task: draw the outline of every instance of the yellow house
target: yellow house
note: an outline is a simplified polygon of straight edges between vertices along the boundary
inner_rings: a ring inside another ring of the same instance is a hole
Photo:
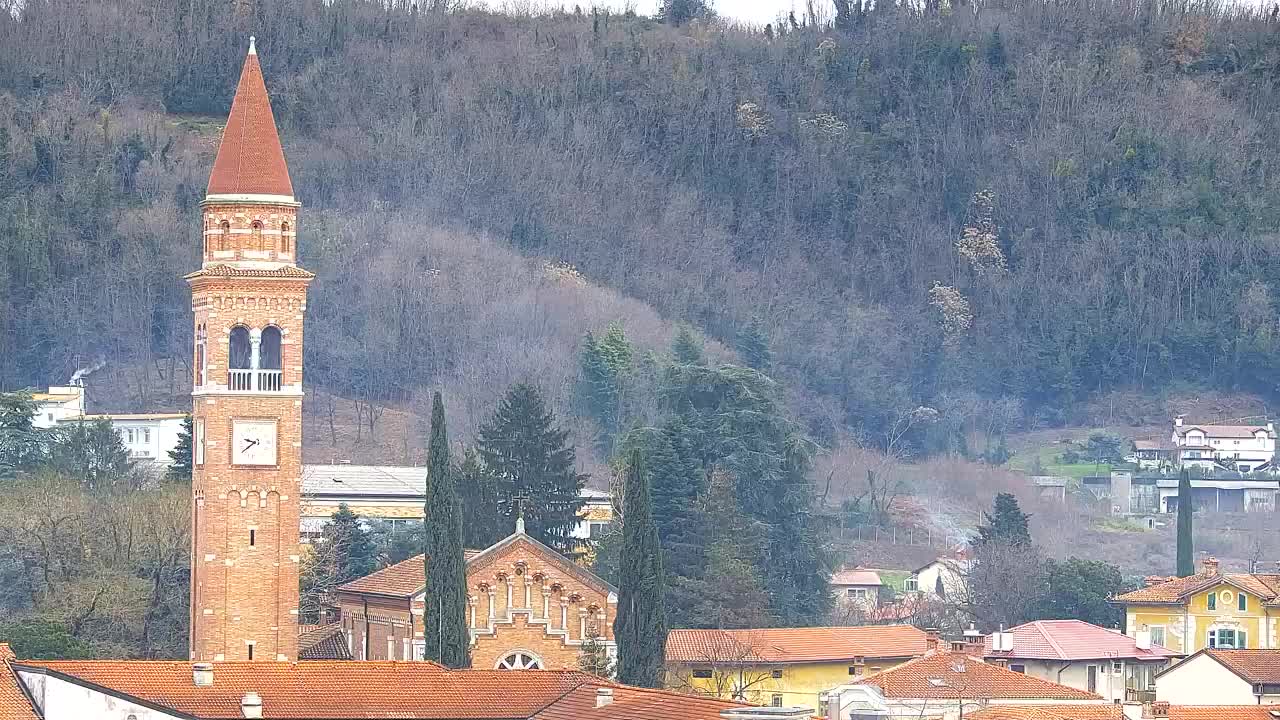
[[[909,625],[752,629],[732,630],[677,629],[670,631],[666,646],[667,688],[693,694],[743,700],[755,704],[820,709],[819,696],[827,690],[896,666],[926,653],[930,641],[925,632]]]
[[[1280,574],[1220,573],[1216,558],[1206,558],[1198,574],[1182,578],[1149,578],[1146,587],[1119,596],[1112,601],[1125,607],[1127,634],[1187,655],[1208,648],[1273,649],[1280,647],[1276,633],[1280,625]]]

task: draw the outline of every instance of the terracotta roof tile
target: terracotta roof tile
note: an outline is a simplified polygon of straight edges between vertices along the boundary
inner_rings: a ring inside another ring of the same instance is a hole
[[[298,279],[310,279],[316,277],[313,273],[294,266],[287,265],[270,269],[234,267],[230,265],[219,264],[208,266],[183,277],[188,280],[204,277],[252,277]]]
[[[1174,705],[1169,707],[1168,720],[1276,720],[1280,715],[1280,705],[1195,706],[1184,706]]]
[[[340,623],[332,623],[326,625],[309,627],[305,630],[300,629],[298,641],[298,657],[302,660],[351,660],[352,658],[347,642]]]
[[[1202,651],[1251,684],[1280,684],[1280,649],[1241,649],[1237,650],[1221,649],[1207,649]]]
[[[23,691],[15,674],[9,665],[14,659],[14,654],[7,643],[0,643],[0,720],[39,720],[29,700]]]
[[[969,720],[1124,720],[1125,716],[1121,706],[1114,704],[1049,704],[1047,705],[1005,705],[989,707],[966,715]]]
[[[714,630],[678,629],[670,631],[666,646],[667,662],[697,663],[729,659],[740,660],[747,659],[772,664],[851,659],[855,657],[878,658],[906,658],[925,654],[927,636],[923,631],[908,625],[886,625],[880,626],[746,629],[742,630]]]
[[[1200,430],[1207,437],[1230,438],[1248,439],[1254,437],[1257,432],[1261,431],[1270,435],[1274,436],[1265,424],[1259,425],[1231,425],[1203,424],[1195,425],[1185,424],[1174,429],[1176,434],[1183,435],[1193,430]]]
[[[422,592],[425,587],[425,570],[424,555],[420,554],[339,586],[337,590],[345,592],[407,598]],[[480,553],[473,550],[464,550],[464,559],[469,561]]]
[[[293,197],[293,190],[257,54],[252,48],[246,58],[219,149],[211,173],[207,190],[208,195],[227,194],[261,194]]]
[[[260,694],[265,720],[348,720],[352,718],[395,718],[399,720],[572,720],[587,717],[597,720],[717,720],[721,710],[743,704],[613,684],[577,671],[542,671],[450,670],[429,662],[392,662],[308,661],[292,663],[214,662],[212,686],[194,686],[191,663],[162,661],[34,661],[19,664],[26,669],[71,677],[150,704],[205,720],[241,718],[240,700],[248,691]],[[612,688],[615,703],[598,711],[594,709],[598,687]]]
[[[1122,658],[1157,660],[1177,656],[1174,652],[1158,645],[1145,650],[1137,649],[1136,640],[1119,632],[1077,620],[1043,620],[1024,624],[1005,631],[1014,635],[1013,651],[992,651],[993,636],[986,637],[984,653],[985,657],[1061,660],[1076,660]]]
[[[1267,602],[1275,601],[1280,592],[1280,575],[1236,573],[1219,574],[1202,572],[1191,576],[1173,579],[1117,596],[1114,602],[1135,604],[1150,603],[1182,603],[1186,597],[1220,582],[1229,582],[1253,594]]]
[[[886,697],[946,699],[963,698],[1000,699],[1101,700],[1100,696],[985,663],[980,659],[960,653],[932,651],[923,657],[909,661],[897,667],[868,676],[858,683],[877,686]]]
[[[612,684],[602,684],[597,681],[579,686],[549,707],[534,716],[534,720],[687,720],[720,720],[720,712],[729,708],[745,707],[743,703],[657,690],[644,689]],[[613,690],[612,703],[596,709],[597,690],[602,686]]]

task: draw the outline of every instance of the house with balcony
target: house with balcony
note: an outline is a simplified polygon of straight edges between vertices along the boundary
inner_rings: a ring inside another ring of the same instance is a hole
[[[1198,468],[1208,471],[1219,469],[1243,473],[1272,471],[1276,447],[1276,433],[1273,422],[1250,424],[1190,424],[1180,414],[1174,421],[1171,438],[1176,466],[1180,468]]]
[[[986,662],[1035,677],[1100,695],[1113,702],[1153,702],[1156,698],[1155,676],[1181,655],[1152,642],[1150,631],[1139,631],[1132,637],[1120,632],[1073,619],[1033,621],[985,637],[983,657]]]

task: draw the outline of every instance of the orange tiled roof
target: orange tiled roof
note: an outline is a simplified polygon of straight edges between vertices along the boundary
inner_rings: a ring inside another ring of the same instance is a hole
[[[1124,720],[1125,716],[1121,706],[1115,704],[1097,705],[1075,704],[1049,705],[1005,705],[989,707],[966,715],[970,720]]]
[[[666,660],[673,663],[702,663],[732,660],[775,664],[843,660],[859,657],[874,658],[906,658],[921,655],[926,651],[926,633],[907,624],[879,626],[791,628],[774,628],[731,630],[676,629],[670,631],[665,648]]]
[[[985,663],[980,659],[961,653],[931,651],[924,656],[885,671],[868,676],[858,683],[879,687],[885,697],[944,699],[967,698],[994,699],[1102,700],[1098,695],[1043,680]]]
[[[1280,705],[1192,706],[1174,705],[1169,707],[1168,720],[1274,720],[1280,716]]]
[[[614,707],[589,714],[600,720],[663,720],[676,717],[691,720],[715,720],[721,710],[742,704],[616,685],[577,671],[544,671],[450,670],[429,662],[362,662],[346,661],[268,662],[214,662],[212,686],[198,687],[193,684],[191,663],[163,661],[32,661],[18,664],[25,669],[70,678],[203,720],[229,720],[242,717],[240,701],[247,692],[257,692],[262,698],[263,717],[269,720],[348,720],[352,718],[395,718],[399,720],[564,720],[584,718],[583,708],[594,708],[597,688],[608,687],[614,691]]]
[[[339,591],[362,594],[372,594],[391,597],[410,597],[423,591],[425,586],[425,569],[424,554],[420,554],[378,570],[366,576],[353,580],[338,587]],[[464,550],[464,560],[469,561],[480,553],[473,550]]]
[[[612,684],[604,684],[597,681],[579,686],[549,707],[534,715],[534,720],[662,720],[721,720],[720,712],[729,708],[744,707],[743,703],[665,691],[644,689]],[[602,686],[613,689],[613,702],[606,706],[596,709],[597,689]]]
[[[352,660],[351,654],[347,644],[346,637],[340,624],[335,622],[327,625],[300,627],[298,642],[298,657],[302,660]]]
[[[1116,597],[1114,602],[1137,604],[1147,603],[1158,604],[1175,604],[1184,602],[1187,597],[1201,590],[1222,582],[1231,583],[1258,597],[1267,602],[1275,601],[1280,592],[1280,575],[1273,574],[1221,573],[1203,573],[1171,580],[1135,590]]]
[[[14,655],[8,643],[0,643],[0,719],[7,720],[39,720],[29,700],[19,684],[17,676],[10,668],[10,664],[14,659]]]
[[[854,568],[856,569],[849,569],[841,570],[833,574],[830,580],[830,584],[835,585],[879,586],[884,585],[878,573],[873,570]]]
[[[244,268],[221,264],[209,266],[185,275],[184,279],[190,280],[205,277],[245,277],[295,279],[310,279],[315,277],[314,273],[302,269],[295,266],[282,266],[274,269]]]
[[[1013,651],[992,651],[994,635],[985,637],[984,657],[1065,660],[1078,660],[1128,658],[1157,661],[1179,654],[1153,643],[1149,649],[1138,649],[1135,639],[1116,631],[1074,619],[1036,621],[1017,626],[1005,631],[1013,635]]]
[[[207,194],[261,194],[293,197],[293,191],[289,174],[257,55],[251,46],[245,62],[218,152],[211,173],[207,189]]]
[[[1208,655],[1251,684],[1280,684],[1280,649],[1240,649],[1236,650],[1226,649],[1205,649],[1204,654]]]

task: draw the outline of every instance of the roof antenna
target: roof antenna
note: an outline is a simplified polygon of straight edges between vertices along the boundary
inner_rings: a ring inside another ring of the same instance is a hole
[[[250,40],[248,54],[251,55],[256,55],[256,51],[255,42],[256,38],[251,35]]]

